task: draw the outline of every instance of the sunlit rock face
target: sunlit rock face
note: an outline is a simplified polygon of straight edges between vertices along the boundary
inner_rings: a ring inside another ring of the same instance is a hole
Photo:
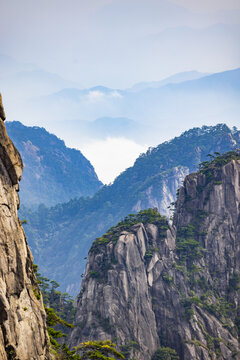
[[[46,327],[46,317],[37,282],[33,269],[33,259],[27,243],[23,229],[17,215],[17,210],[19,206],[19,199],[18,195],[19,185],[18,183],[21,177],[23,168],[21,157],[8,136],[3,122],[4,118],[0,118],[0,243],[1,247],[0,268],[0,360],[7,360],[11,359],[22,360],[45,360],[49,359],[48,338]],[[0,105],[0,116],[3,116],[4,112],[1,102]]]
[[[175,350],[180,359],[187,360],[223,359],[240,359],[239,333],[240,328],[240,217],[240,156],[235,159],[219,163],[206,170],[187,176],[179,192],[172,224],[156,212],[151,222],[137,223],[133,225],[127,224],[116,227],[94,242],[90,251],[81,290],[77,302],[76,325],[69,340],[70,345],[76,345],[87,339],[113,339],[121,351],[129,350],[128,358],[134,358],[140,360],[150,360],[159,347],[169,347]]]

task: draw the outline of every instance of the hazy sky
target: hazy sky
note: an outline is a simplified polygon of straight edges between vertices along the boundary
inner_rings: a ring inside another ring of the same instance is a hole
[[[223,0],[203,0],[199,1],[195,0],[172,0],[172,2],[185,7],[193,11],[200,12],[213,12],[221,10],[231,10],[240,9],[240,4],[239,0],[227,0],[229,1]]]
[[[195,69],[200,71],[211,72],[237,67],[239,63],[239,54],[235,54],[233,37],[236,30],[232,27],[240,24],[240,0],[171,0],[53,0],[42,0],[38,2],[34,0],[0,0],[1,6],[1,52],[14,57],[24,62],[31,62],[46,70],[57,73],[68,79],[79,82],[83,87],[99,84],[115,87],[127,87],[138,81],[160,79],[176,72]],[[209,39],[203,38],[201,43],[195,45],[200,51],[193,51],[193,45],[196,31],[206,33],[206,29],[217,24],[221,24],[223,33],[226,33],[230,41],[230,46],[224,38],[222,44],[215,44],[221,40],[217,33]],[[171,39],[184,28],[185,32],[180,38],[182,52],[174,54],[175,42]],[[212,45],[213,49],[208,55],[207,60],[202,51],[206,48],[208,52]]]
[[[0,81],[9,85],[10,89],[1,88],[6,106],[8,120],[19,120],[27,124],[45,126],[43,115],[38,113],[29,120],[27,105],[17,100],[17,93],[34,99],[38,96],[51,93],[55,91],[48,83],[40,89],[38,81],[30,85],[29,79],[23,74],[17,78],[18,88],[12,71],[40,69],[46,72],[58,75],[67,80],[64,87],[72,87],[85,88],[98,85],[102,85],[118,89],[123,89],[142,81],[157,81],[176,73],[193,70],[212,73],[240,67],[240,0],[63,0],[0,0],[1,24],[0,53],[13,58],[12,64],[0,66]],[[105,182],[112,181],[115,175],[132,164],[137,155],[153,144],[149,143],[141,144],[135,140],[115,137],[96,141],[92,139],[88,144],[71,142],[68,135],[67,145],[78,147],[86,155],[96,168],[101,179]],[[66,141],[65,131],[55,122],[46,127]],[[8,71],[11,77],[5,77]],[[21,92],[21,85],[26,88]],[[91,103],[88,111],[91,113]],[[177,135],[173,133],[170,137]]]

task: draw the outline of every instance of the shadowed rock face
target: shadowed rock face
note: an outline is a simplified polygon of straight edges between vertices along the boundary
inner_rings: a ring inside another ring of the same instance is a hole
[[[2,102],[2,96],[0,93],[0,118],[4,121],[6,118]]]
[[[182,360],[233,359],[240,359],[239,337],[240,333],[240,170],[240,160],[233,160],[225,165],[211,169],[204,173],[195,173],[186,177],[184,185],[179,192],[173,223],[163,226],[156,223],[137,224],[119,233],[116,239],[108,234],[91,247],[80,294],[77,303],[76,325],[69,340],[70,345],[76,345],[87,339],[113,339],[121,350],[127,345],[132,353],[128,359],[149,360],[159,346],[170,347],[176,350]],[[131,340],[135,345],[130,345]]]
[[[0,359],[3,360],[45,360],[50,359],[48,347],[48,337],[46,327],[46,317],[33,268],[32,256],[27,243],[23,229],[17,215],[17,210],[19,206],[19,198],[17,192],[19,187],[18,182],[21,176],[23,168],[21,157],[9,138],[2,118],[0,118],[0,243],[1,247],[0,268]],[[3,116],[4,111],[0,103],[0,116]]]

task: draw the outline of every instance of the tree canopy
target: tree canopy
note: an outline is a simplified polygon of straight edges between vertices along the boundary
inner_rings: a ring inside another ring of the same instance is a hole
[[[80,359],[83,360],[87,360],[91,359],[96,360],[102,359],[100,360],[110,360],[121,359],[125,359],[125,357],[115,349],[116,345],[109,340],[105,340],[107,341],[91,341],[85,342],[80,345],[76,348],[80,353]]]

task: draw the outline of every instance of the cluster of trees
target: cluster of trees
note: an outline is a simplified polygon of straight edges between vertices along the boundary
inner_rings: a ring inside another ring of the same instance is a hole
[[[70,350],[66,344],[58,340],[67,336],[66,332],[75,326],[70,323],[74,321],[75,310],[72,297],[67,294],[57,290],[59,286],[57,282],[42,276],[38,271],[38,265],[33,265],[34,270],[37,277],[39,286],[42,294],[45,309],[47,317],[47,326],[51,347],[51,351],[54,355],[56,360],[85,360],[89,359],[98,360],[106,360],[125,359],[124,355],[116,350],[116,345],[109,340],[105,341],[92,341],[84,342],[74,349]]]
[[[208,170],[214,168],[220,167],[226,164],[232,160],[239,160],[240,158],[240,149],[236,149],[236,150],[225,152],[227,153],[221,154],[218,152],[214,152],[214,155],[210,154],[206,155],[209,157],[209,161],[205,161],[199,164],[200,173],[201,172],[205,173]]]

